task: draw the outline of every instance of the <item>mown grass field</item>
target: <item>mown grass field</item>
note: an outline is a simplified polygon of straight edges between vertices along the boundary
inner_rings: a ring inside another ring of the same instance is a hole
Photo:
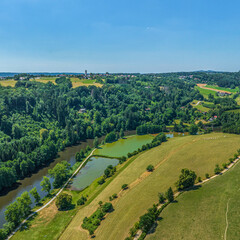
[[[74,88],[82,86],[87,86],[94,85],[98,87],[102,87],[103,85],[99,83],[96,83],[96,81],[92,79],[87,79],[71,78],[72,83],[73,87]],[[31,79],[31,81],[36,81],[44,83],[51,82],[54,84],[55,84],[56,77],[43,77],[39,78]],[[9,86],[14,87],[17,81],[13,80],[1,80],[0,83],[3,86]]]
[[[0,80],[0,85],[4,87],[11,86],[9,87],[14,87],[16,83],[16,81],[12,79],[13,80]]]
[[[195,87],[198,91],[199,89],[200,94],[201,94],[205,97],[203,98],[208,98],[209,93],[210,94],[213,94],[214,96],[214,97],[218,98],[217,93],[216,91],[207,89],[205,89],[201,88],[197,86]]]
[[[205,87],[214,89],[219,90],[225,91],[233,93],[235,93],[239,91],[239,89],[237,88],[234,89],[228,88],[219,87],[214,85],[206,85]]]
[[[117,193],[119,197],[112,202],[115,210],[104,219],[96,232],[96,239],[124,239],[128,234],[129,230],[134,224],[146,211],[152,204],[157,202],[157,196],[158,192],[165,192],[169,186],[173,186],[178,177],[182,168],[188,168],[196,171],[197,175],[204,178],[205,173],[213,174],[216,163],[221,164],[227,161],[236,151],[239,147],[240,136],[220,133],[212,133],[212,134],[196,136],[189,136],[171,139],[160,146],[147,151],[141,154],[137,157],[127,161],[125,165],[120,165],[117,172],[116,176],[103,185],[98,187],[96,180],[87,190],[89,197],[89,204],[81,208],[75,209],[65,212],[57,212],[54,204],[43,210],[35,220],[31,222],[30,230],[19,232],[13,239],[43,239],[69,239],[73,240],[89,238],[88,232],[81,228],[82,221],[85,216],[89,216],[96,210],[99,201],[107,202],[112,194]],[[152,163],[155,167],[153,173],[146,172],[146,167]],[[121,186],[125,183],[129,184],[129,189],[121,192]],[[80,195],[74,192],[76,200]]]
[[[192,106],[202,112],[207,112],[211,110],[212,109],[203,106],[202,104],[205,103],[210,103],[208,102],[201,101],[197,106],[196,104],[200,101],[196,100],[193,100],[191,104]]]
[[[177,202],[169,205],[162,213],[159,217],[163,218],[158,222],[158,225],[155,231],[147,236],[146,240],[156,240],[160,239],[165,240],[179,239],[190,240],[194,239],[203,240],[217,240],[222,239],[239,240],[240,232],[240,217],[239,219],[240,211],[239,199],[240,197],[240,163],[239,163],[223,175],[216,178],[201,186],[203,187],[196,190],[184,193],[177,198]],[[228,227],[226,231],[227,226],[226,217],[228,222]],[[228,213],[227,210],[227,204],[228,206]]]

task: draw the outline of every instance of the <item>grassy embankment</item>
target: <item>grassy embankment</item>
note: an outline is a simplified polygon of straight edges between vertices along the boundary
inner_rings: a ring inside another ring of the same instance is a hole
[[[202,187],[193,191],[186,192],[178,197],[176,202],[170,205],[164,210],[160,216],[161,218],[156,229],[153,233],[148,235],[146,239],[150,240],[165,239],[171,240],[172,239],[183,239],[188,240],[192,239],[207,240],[214,240],[225,239],[238,240],[240,235],[240,221],[239,217],[240,213],[240,208],[239,203],[240,193],[239,189],[240,183],[240,163],[237,163],[235,166],[222,176],[220,176],[202,185]]]
[[[138,220],[139,216],[143,215],[152,204],[157,202],[157,196],[158,192],[164,192],[170,186],[174,187],[174,183],[178,178],[181,169],[186,167],[192,169],[203,179],[206,172],[213,176],[213,172],[216,163],[220,164],[227,162],[230,157],[234,154],[239,147],[238,141],[240,140],[240,136],[218,133],[199,136],[189,136],[181,138],[176,138],[172,139],[160,146],[143,153],[138,157],[123,171],[87,206],[79,210],[78,212],[62,235],[60,239],[88,239],[88,233],[81,228],[81,224],[85,216],[90,216],[92,212],[96,209],[99,201],[108,201],[108,197],[114,193],[118,193],[118,199],[113,201],[115,211],[107,216],[96,231],[96,239],[124,239],[128,234],[129,230],[134,224]],[[151,173],[146,172],[146,166],[153,163],[155,170]],[[123,183],[129,183],[129,189],[124,191],[120,191]]]

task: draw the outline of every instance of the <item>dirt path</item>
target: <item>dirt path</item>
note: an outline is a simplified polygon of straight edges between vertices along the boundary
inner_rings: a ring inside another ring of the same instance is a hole
[[[68,184],[73,177],[77,174],[85,163],[92,155],[93,153],[96,149],[95,147],[92,151],[85,159],[75,171],[63,186],[57,193],[53,198],[40,208],[35,211],[26,218],[15,230],[7,239],[9,239],[13,237],[13,235],[15,235],[18,230],[22,227],[25,222],[37,213],[44,209],[45,208],[54,201],[57,197],[63,190]]]
[[[230,198],[227,203],[226,217],[226,227],[224,236],[224,240],[227,240],[227,236],[228,224],[228,211]]]
[[[222,90],[215,89],[206,87],[204,87],[208,84],[197,84],[197,86],[203,89],[211,90],[216,92],[220,92],[229,94],[233,94],[231,92]]]

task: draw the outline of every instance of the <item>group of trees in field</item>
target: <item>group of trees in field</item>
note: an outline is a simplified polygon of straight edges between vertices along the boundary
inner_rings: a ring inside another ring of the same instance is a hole
[[[170,203],[174,201],[174,193],[171,187],[169,187],[165,193],[159,193],[158,195],[159,203],[157,204],[153,204],[153,207],[148,209],[147,213],[146,213],[140,217],[138,222],[131,228],[129,233],[131,237],[127,237],[126,240],[130,240],[134,238],[138,230],[141,229],[142,233],[139,239],[144,239],[145,237],[152,227],[157,219],[159,215],[166,206]],[[182,169],[180,174],[179,179],[176,183],[177,190],[183,190],[185,189],[193,186],[196,179],[196,175],[194,171],[187,169]]]
[[[93,236],[95,231],[98,227],[106,214],[112,212],[114,209],[112,204],[108,202],[107,202],[103,204],[100,200],[98,209],[89,217],[85,217],[83,221],[82,226],[84,229],[88,230],[90,235]]]
[[[110,177],[113,176],[116,171],[116,166],[114,167],[111,165],[109,165],[104,171],[104,175],[102,176],[98,182],[99,185],[103,185],[101,184],[105,183],[105,180]]]

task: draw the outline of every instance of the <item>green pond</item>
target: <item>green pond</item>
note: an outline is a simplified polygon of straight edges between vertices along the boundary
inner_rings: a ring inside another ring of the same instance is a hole
[[[71,188],[73,190],[82,190],[86,188],[88,186],[96,179],[104,174],[104,170],[110,165],[115,166],[120,162],[116,159],[100,157],[91,157],[90,159],[85,166],[84,166],[73,180],[73,182]]]
[[[100,155],[112,157],[118,157],[127,156],[127,153],[132,152],[142,147],[142,145],[149,143],[151,143],[153,136],[151,135],[133,135],[135,136],[126,137],[128,138],[118,140],[118,141],[112,143],[108,143],[98,149],[94,152],[94,155]]]

